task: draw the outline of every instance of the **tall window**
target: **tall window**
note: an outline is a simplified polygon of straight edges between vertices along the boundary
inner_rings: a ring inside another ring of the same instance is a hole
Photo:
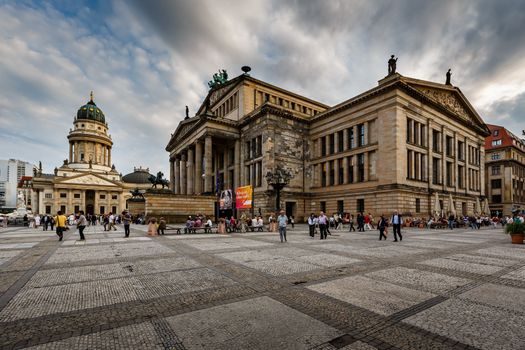
[[[420,213],[421,211],[420,199],[418,198],[415,199],[416,213]]]
[[[353,161],[353,157],[348,157],[348,183],[353,183],[354,181],[354,167],[352,163]]]
[[[344,150],[344,144],[343,131],[339,131],[338,134],[338,152],[343,152]]]
[[[360,124],[357,126],[358,138],[358,146],[364,146],[365,144],[365,128],[364,124]]]
[[[432,168],[433,173],[432,176],[432,180],[433,184],[439,184],[441,183],[440,176],[440,159],[438,158],[434,158],[432,159],[433,165],[433,170]]]
[[[358,167],[358,177],[357,181],[359,182],[363,182],[364,180],[364,158],[364,154],[359,154],[357,155]]]
[[[446,136],[446,155],[450,157],[454,156],[453,155],[453,138],[450,136]]]
[[[501,187],[501,179],[494,179],[492,180],[491,181],[491,188],[494,189],[500,189]]]
[[[338,213],[343,213],[344,211],[344,201],[342,200],[338,200],[337,203],[337,207]]]
[[[465,160],[464,147],[464,142],[458,141],[457,150],[458,159],[461,160]]]
[[[322,165],[321,163],[322,169],[321,183],[323,187],[326,187],[327,183],[327,176],[325,164],[324,162]]]
[[[458,166],[458,180],[457,178],[458,183],[458,187],[460,188],[464,188],[464,167],[462,166]]]
[[[357,206],[357,212],[364,212],[365,210],[365,200],[363,199],[357,199],[356,208]]]
[[[320,211],[326,212],[326,202],[324,201],[320,201]]]
[[[354,134],[354,130],[352,126],[351,128],[347,129],[348,137],[348,143],[349,141],[348,149],[351,149],[355,147]]]
[[[332,185],[332,187],[335,183],[335,176],[334,161],[330,161],[329,163],[329,167],[330,185]]]
[[[491,156],[491,160],[499,160],[501,158],[501,154],[499,153],[492,153]]]
[[[453,175],[452,172],[452,162],[446,162],[446,168],[447,176],[446,174],[447,182],[447,186],[451,187],[452,185],[453,187],[452,182]]]
[[[491,171],[492,175],[500,175],[501,169],[499,165],[496,165],[491,167]]]
[[[335,152],[334,138],[334,134],[330,134],[329,137],[329,154],[334,154]]]
[[[338,161],[337,159],[338,165],[338,184],[340,185],[344,183],[344,174],[343,161],[344,160],[340,159]]]
[[[406,141],[407,143],[411,143],[412,141],[412,120],[408,118],[407,117],[406,134]]]
[[[412,151],[411,150],[407,150],[407,178],[412,178],[412,159],[411,155]]]
[[[326,156],[326,137],[322,137],[320,138],[321,146],[321,154],[322,156]]]
[[[440,152],[441,151],[440,146],[441,140],[440,142],[441,137],[440,132],[436,130],[433,130],[432,133],[432,139],[433,151],[438,152]]]

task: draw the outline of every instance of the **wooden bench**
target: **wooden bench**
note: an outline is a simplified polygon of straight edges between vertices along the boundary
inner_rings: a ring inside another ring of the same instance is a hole
[[[187,228],[185,227],[167,226],[165,231],[165,235],[166,233],[168,234],[173,233],[179,235],[183,233],[186,234],[207,233],[217,233],[218,226],[206,227],[201,227]]]

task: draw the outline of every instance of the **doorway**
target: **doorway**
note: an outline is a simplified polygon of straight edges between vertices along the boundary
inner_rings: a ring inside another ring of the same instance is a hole
[[[91,215],[95,214],[94,210],[95,192],[94,190],[87,190],[85,195],[86,201],[86,214],[90,214]]]
[[[286,216],[290,218],[290,217],[295,216],[295,211],[296,203],[294,202],[285,202]]]

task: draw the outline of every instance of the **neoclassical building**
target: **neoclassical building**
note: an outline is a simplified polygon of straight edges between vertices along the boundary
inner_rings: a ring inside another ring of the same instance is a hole
[[[112,162],[111,153],[113,144],[104,113],[95,103],[91,94],[90,100],[84,105],[79,108],[73,122],[73,127],[67,136],[69,143],[69,154],[61,166],[54,169],[54,174],[44,174],[41,167],[35,171],[32,186],[33,198],[33,213],[55,213],[59,210],[65,213],[77,213],[80,209],[90,214],[119,213],[126,208],[126,202],[131,196],[130,190],[137,188],[141,189],[148,188],[149,184],[145,180],[149,174],[146,169],[135,169],[136,175],[129,174],[123,177],[115,168]],[[144,171],[147,175],[143,175]]]
[[[171,184],[175,194],[184,195],[205,194],[252,184],[254,190],[254,213],[266,215],[275,209],[275,193],[264,175],[280,166],[289,169],[294,176],[282,192],[280,207],[298,218],[322,210],[329,213],[366,211],[377,215],[398,210],[408,215],[426,216],[434,212],[436,191],[441,201],[440,206],[446,213],[449,209],[447,199],[452,195],[456,212],[467,214],[473,212],[476,199],[484,194],[484,139],[489,133],[487,126],[458,87],[406,77],[394,71],[380,81],[377,86],[335,106],[328,106],[254,78],[247,73],[211,88],[195,116],[181,121],[165,149],[170,153]]]
[[[502,126],[494,125],[487,125],[492,133],[487,137],[485,142],[486,158],[485,162],[486,170],[486,177],[487,195],[489,202],[492,215],[512,215],[512,212],[516,210],[521,211],[525,210],[525,142],[517,136]]]

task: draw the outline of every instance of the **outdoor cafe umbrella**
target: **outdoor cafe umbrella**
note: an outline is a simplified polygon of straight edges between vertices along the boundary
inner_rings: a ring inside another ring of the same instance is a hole
[[[449,193],[449,211],[455,218],[457,214],[451,193]]]
[[[483,210],[485,214],[486,215],[490,216],[491,215],[491,211],[489,205],[488,197],[485,197]]]
[[[481,214],[481,207],[479,197],[478,198],[477,196],[474,210],[474,214],[477,216]]]
[[[441,206],[440,204],[438,192],[434,192],[435,196],[434,203],[434,214],[437,218],[438,217],[441,215]]]

